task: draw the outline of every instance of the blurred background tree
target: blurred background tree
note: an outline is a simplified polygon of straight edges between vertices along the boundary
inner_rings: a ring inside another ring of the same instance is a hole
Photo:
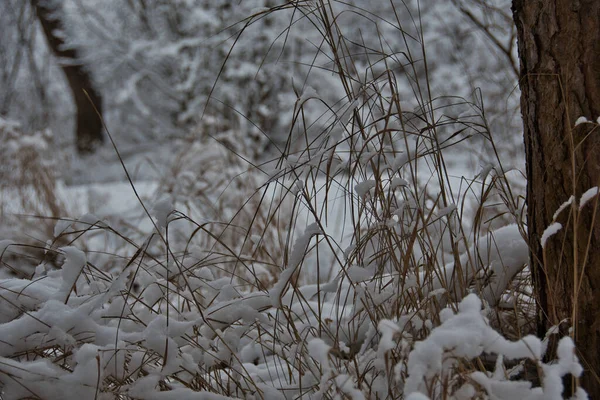
[[[81,64],[76,49],[67,47],[63,39],[64,31],[60,17],[61,11],[59,2],[32,0],[31,4],[34,8],[50,49],[55,56],[64,73],[72,94],[76,109],[76,148],[80,154],[90,153],[104,141],[102,122],[101,118],[102,112],[102,97],[92,81],[92,77],[85,66]]]
[[[509,0],[434,1],[430,0],[397,3],[349,1],[328,3],[336,17],[336,32],[326,32],[309,3],[302,1],[249,0],[233,4],[209,0],[134,0],[122,1],[62,0],[4,1],[0,15],[0,32],[4,40],[0,44],[0,115],[19,122],[25,132],[50,128],[56,157],[68,183],[121,179],[120,167],[114,167],[114,152],[107,146],[88,146],[86,136],[100,145],[101,134],[95,113],[89,111],[90,102],[75,85],[84,87],[96,104],[127,165],[141,178],[155,178],[171,163],[180,141],[209,137],[254,163],[281,157],[283,153],[299,151],[320,135],[333,129],[333,123],[358,96],[366,96],[364,83],[382,78],[389,65],[402,65],[392,72],[407,96],[401,99],[404,110],[412,112],[411,123],[420,130],[424,123],[415,117],[431,107],[443,113],[436,129],[440,137],[464,142],[470,157],[458,156],[455,161],[477,169],[493,161],[495,151],[499,151],[519,169],[523,164],[521,130],[514,66],[516,55],[514,23],[507,16]],[[344,87],[338,78],[331,45],[343,38],[348,47],[341,50],[348,61],[343,67],[351,77]],[[325,107],[312,101],[303,105],[303,129],[293,122],[295,108],[313,94],[326,103]],[[479,128],[453,135],[463,128],[452,121],[468,116],[485,121]],[[94,147],[97,155],[82,162],[72,149],[84,152]],[[499,138],[496,149],[490,149],[489,131]],[[428,59],[413,58],[425,48]]]

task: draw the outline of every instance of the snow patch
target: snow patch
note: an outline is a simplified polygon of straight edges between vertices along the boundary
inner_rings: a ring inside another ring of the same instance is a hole
[[[357,195],[361,198],[365,196],[368,192],[376,186],[376,181],[374,180],[366,180],[355,185],[355,190]]]
[[[59,249],[66,255],[66,260],[62,267],[62,284],[55,298],[60,300],[64,300],[69,297],[71,291],[74,287],[76,282],[87,262],[85,253],[77,248],[71,246]]]
[[[547,241],[549,238],[558,232],[562,229],[562,225],[558,222],[554,222],[548,226],[544,231],[542,235],[540,240],[542,249],[544,249]]]
[[[575,199],[576,198],[572,195],[571,195],[568,200],[561,205],[554,214],[553,217],[553,221],[555,221],[562,211],[564,211],[567,207],[571,205]]]
[[[582,194],[579,205],[579,210],[583,210],[582,209],[591,199],[597,195],[599,191],[598,187],[592,187]]]

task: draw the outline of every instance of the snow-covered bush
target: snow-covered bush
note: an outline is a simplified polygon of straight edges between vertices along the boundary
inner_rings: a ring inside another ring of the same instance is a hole
[[[292,203],[278,188],[260,188],[266,178],[259,166],[252,166],[247,163],[243,133],[236,131],[226,131],[212,137],[207,137],[197,140],[182,140],[176,147],[178,155],[159,185],[159,200],[154,209],[162,215],[157,218],[160,224],[169,226],[169,249],[176,254],[183,254],[184,263],[200,267],[205,263],[212,267],[217,259],[220,267],[213,270],[214,277],[231,276],[231,270],[238,270],[232,274],[240,280],[257,280],[265,284],[271,283],[277,275],[284,256],[285,243],[290,221],[287,217]]]
[[[524,398],[533,399],[563,398],[561,378],[567,374],[579,376],[582,370],[573,352],[573,345],[568,337],[561,340],[558,349],[558,363],[542,363],[547,343],[531,335],[511,343],[491,328],[476,295],[469,295],[458,305],[456,314],[449,308],[441,310],[439,327],[418,312],[392,320],[380,319],[367,315],[377,310],[361,308],[350,284],[342,283],[339,288],[306,286],[285,292],[278,283],[269,291],[241,292],[221,279],[214,279],[209,268],[201,268],[185,273],[187,287],[181,287],[138,265],[135,258],[121,275],[111,278],[87,264],[85,254],[73,247],[60,249],[66,258],[61,270],[47,270],[41,264],[31,279],[1,280],[0,293],[4,301],[1,308],[0,380],[6,400],[27,397],[55,399],[82,397],[113,398],[162,398],[166,396],[193,398],[214,398],[208,392],[238,398],[296,398],[307,394],[312,398],[345,395],[351,398],[413,398],[416,392],[435,399],[448,398],[467,399],[479,396],[500,399]],[[526,360],[530,360],[543,372],[541,387],[513,379],[524,369]],[[476,363],[495,364],[494,371],[480,370]],[[138,281],[144,288],[136,293],[133,284]],[[368,281],[353,288],[369,289]],[[295,244],[302,245],[307,236],[303,236]],[[507,368],[504,361],[517,360]],[[340,303],[340,297],[349,299],[347,304]]]

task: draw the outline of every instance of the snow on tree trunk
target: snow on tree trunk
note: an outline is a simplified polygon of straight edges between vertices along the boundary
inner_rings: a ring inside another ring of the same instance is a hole
[[[565,320],[572,326],[578,354],[585,369],[581,384],[593,398],[600,398],[600,291],[596,287],[600,282],[600,227],[595,221],[596,198],[580,208],[581,195],[600,181],[599,128],[597,122],[581,123],[580,116],[595,122],[600,115],[600,3],[596,0],[513,0],[513,12],[518,31],[518,41],[520,64],[521,109],[523,113],[528,185],[527,196],[529,237],[531,245],[531,261],[539,307],[538,320],[540,330]],[[543,235],[547,227],[558,221],[564,228],[552,235]],[[573,194],[576,200],[554,218],[554,214]],[[547,240],[544,247],[540,241],[543,237]]]
[[[76,137],[77,150],[81,154],[93,152],[96,147],[103,142],[102,123],[98,114],[102,112],[102,99],[100,93],[95,89],[90,75],[86,69],[79,63],[77,51],[71,48],[65,47],[65,40],[61,37],[64,33],[60,19],[56,16],[57,12],[55,2],[40,0],[31,0],[49,46],[56,57],[66,77],[72,93],[77,112]]]

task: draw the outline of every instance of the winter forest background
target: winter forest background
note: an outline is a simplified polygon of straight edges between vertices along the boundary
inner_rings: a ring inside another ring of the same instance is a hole
[[[523,129],[519,105],[517,37],[509,0],[331,1],[101,0],[41,0],[61,23],[64,48],[77,50],[78,60],[57,59],[49,48],[31,1],[4,0],[0,6],[0,398],[289,399],[305,398],[562,399],[563,377],[582,373],[568,336],[559,341],[554,356],[544,358],[551,337],[564,335],[554,328],[541,338],[536,330],[525,228]],[[90,154],[78,154],[75,143],[76,107],[60,63],[82,64],[101,95],[105,142]],[[588,193],[581,207],[596,193]]]

